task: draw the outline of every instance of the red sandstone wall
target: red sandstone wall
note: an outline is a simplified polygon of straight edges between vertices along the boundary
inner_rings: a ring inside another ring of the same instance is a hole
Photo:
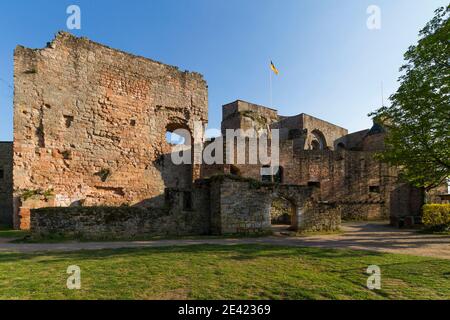
[[[166,156],[172,148],[165,142],[166,126],[187,128],[193,131],[193,121],[207,122],[207,85],[200,74],[180,71],[176,68],[109,48],[82,38],[78,38],[66,33],[59,33],[49,47],[37,51],[18,46],[14,54],[15,77],[14,120],[14,188],[16,200],[24,189],[54,189],[56,205],[66,206],[80,200],[87,204],[106,204],[110,205],[135,204],[152,198],[157,205],[166,187],[189,187],[192,176],[192,167],[173,167]],[[101,180],[99,173],[108,169],[110,173],[105,181]]]

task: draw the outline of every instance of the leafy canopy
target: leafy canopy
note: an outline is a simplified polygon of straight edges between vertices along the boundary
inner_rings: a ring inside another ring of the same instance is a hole
[[[379,155],[380,159],[401,167],[403,176],[415,186],[430,189],[442,184],[450,175],[450,98],[449,94],[450,78],[450,24],[449,19],[450,5],[436,10],[434,18],[420,31],[418,44],[410,47],[404,55],[406,62],[399,70],[403,73],[399,79],[400,85],[396,93],[390,97],[391,107],[384,106],[370,115],[387,129],[386,144],[386,150]]]

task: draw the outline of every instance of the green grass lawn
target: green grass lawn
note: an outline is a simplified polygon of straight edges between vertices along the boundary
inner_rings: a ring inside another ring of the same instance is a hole
[[[183,247],[83,251],[68,253],[44,253],[34,254],[0,253],[0,299],[450,299],[450,261],[430,258],[359,251],[285,247],[262,245],[241,245],[235,246],[198,245]],[[366,289],[366,268],[373,264],[380,266],[382,274],[382,289],[373,291]],[[66,271],[69,265],[77,265],[81,267],[82,290],[67,290],[66,285],[67,276]]]
[[[0,226],[0,239],[3,238],[22,238],[28,235],[29,235],[29,233],[28,231],[18,230],[14,230],[4,227]]]

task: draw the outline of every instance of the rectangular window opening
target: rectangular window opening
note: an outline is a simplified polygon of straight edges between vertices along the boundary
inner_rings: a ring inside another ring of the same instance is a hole
[[[320,182],[316,181],[309,181],[307,185],[310,187],[315,187],[320,188]]]
[[[188,191],[184,191],[186,192],[183,192],[183,210],[188,211],[192,211],[193,209],[192,197],[192,193]]]

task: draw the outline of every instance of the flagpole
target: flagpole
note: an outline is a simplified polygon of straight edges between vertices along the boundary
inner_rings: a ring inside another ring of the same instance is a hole
[[[270,91],[270,106],[268,107],[272,108],[272,102],[273,104],[272,98],[273,100],[272,93],[272,71],[273,70],[269,69],[269,75]]]

